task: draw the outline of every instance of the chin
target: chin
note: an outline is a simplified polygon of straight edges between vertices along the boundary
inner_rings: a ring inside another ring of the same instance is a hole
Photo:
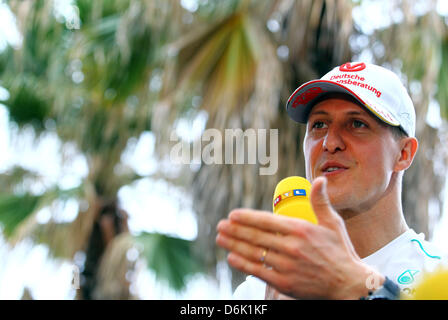
[[[352,191],[340,187],[334,186],[332,186],[329,184],[327,189],[328,195],[330,202],[333,207],[333,208],[337,210],[346,208],[348,203],[350,203],[350,195],[352,195]]]

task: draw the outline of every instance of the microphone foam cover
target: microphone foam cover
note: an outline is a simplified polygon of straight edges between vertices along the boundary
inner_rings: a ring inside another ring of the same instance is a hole
[[[448,270],[445,266],[438,268],[432,272],[428,272],[423,275],[422,276],[419,282],[415,285],[413,294],[412,294],[406,299],[415,300],[448,300]]]
[[[275,188],[273,202],[273,210],[274,214],[282,215],[290,217],[300,218],[308,221],[317,225],[318,221],[317,218],[311,206],[309,197],[311,189],[311,183],[305,178],[297,176],[291,176],[280,181]]]

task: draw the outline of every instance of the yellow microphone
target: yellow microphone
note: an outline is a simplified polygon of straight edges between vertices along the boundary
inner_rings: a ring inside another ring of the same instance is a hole
[[[273,202],[273,210],[274,214],[303,219],[315,224],[319,224],[317,218],[312,208],[309,197],[311,189],[311,183],[305,178],[297,176],[291,176],[280,181],[275,188]]]
[[[414,288],[413,292],[414,293],[404,298],[407,300],[448,300],[448,269],[445,267],[440,267],[433,272],[429,272],[422,275],[420,280]]]

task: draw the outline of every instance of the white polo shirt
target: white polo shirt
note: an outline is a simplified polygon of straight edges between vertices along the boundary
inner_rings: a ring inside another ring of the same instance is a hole
[[[412,293],[413,286],[420,275],[425,271],[431,271],[442,262],[446,262],[446,257],[443,256],[441,251],[424,239],[424,233],[416,234],[414,230],[410,229],[405,232],[374,253],[362,259],[367,264],[371,266],[397,284],[403,293],[408,294]],[[240,300],[263,300],[265,297],[265,292],[266,286],[265,282],[253,276],[248,276],[244,282],[238,286],[234,293],[233,298]]]

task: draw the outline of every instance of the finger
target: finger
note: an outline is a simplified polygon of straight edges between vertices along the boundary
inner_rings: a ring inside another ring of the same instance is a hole
[[[256,246],[262,247],[268,249],[272,249],[280,251],[287,251],[285,248],[285,243],[284,236],[278,233],[274,233],[257,228],[244,225],[233,221],[227,220],[223,220],[218,223],[217,229],[219,233],[223,233],[227,236],[250,243]]]
[[[308,228],[319,228],[321,227],[310,224],[306,227],[302,226],[300,232],[297,228],[294,235],[285,235],[261,230],[256,228],[250,227],[234,222],[227,220],[221,220],[217,226],[218,234],[237,240],[246,242],[255,246],[264,248],[271,251],[275,251],[289,256],[293,258],[297,258],[301,257],[304,246],[307,246],[307,238],[306,234],[310,231]]]
[[[231,223],[227,221],[221,221],[218,228],[220,231],[216,239],[217,244],[225,249],[235,252],[254,261],[260,261],[260,257],[263,256],[264,251],[268,252],[262,262],[280,271],[290,271],[294,269],[296,259],[303,257],[304,246],[307,246],[306,242],[301,239],[294,236],[286,236],[264,232],[257,230],[253,232],[254,229],[243,226],[236,223]],[[234,230],[239,229],[236,233],[226,232],[227,225]],[[241,233],[239,238],[233,234]]]
[[[342,221],[342,219],[338,214],[332,207],[328,196],[327,189],[327,179],[324,177],[317,177],[313,182],[310,195],[310,201],[313,209],[317,217],[319,225],[328,227],[332,229],[339,228]]]
[[[268,247],[258,246],[251,245],[251,244],[237,239],[226,236],[226,234],[220,233],[216,239],[217,244],[224,248],[245,258],[249,260],[267,265],[274,268],[279,271],[283,272],[287,271],[291,271],[294,267],[294,261],[287,255],[282,254]]]
[[[220,246],[243,257],[255,263],[264,264],[267,252],[267,249],[262,247],[252,245],[246,242],[233,238],[229,237],[224,234],[220,233],[216,239],[216,243]]]
[[[327,191],[327,179],[323,177],[319,177],[314,180],[311,191],[310,198],[311,203],[314,211],[318,219],[320,225],[327,227],[337,232],[337,234],[341,237],[343,245],[350,251],[353,256],[358,257],[354,248],[351,242],[343,220],[341,216],[334,210],[330,203]]]
[[[266,268],[263,264],[257,263],[247,259],[243,256],[236,254],[238,253],[231,252],[227,258],[228,262],[232,267],[237,269],[243,272],[257,277],[265,281],[267,284],[280,289],[284,289],[287,283],[287,279],[285,275],[278,271],[274,268]]]
[[[268,250],[265,255],[264,258],[264,264],[269,267],[285,275],[286,274],[290,272],[296,272],[297,270],[297,261],[287,255],[285,255],[274,250]]]
[[[288,217],[285,216],[275,215],[269,212],[243,208],[232,210],[229,215],[229,219],[244,225],[257,228],[274,233],[289,234],[295,234],[305,228],[312,226],[313,224],[305,220]]]

